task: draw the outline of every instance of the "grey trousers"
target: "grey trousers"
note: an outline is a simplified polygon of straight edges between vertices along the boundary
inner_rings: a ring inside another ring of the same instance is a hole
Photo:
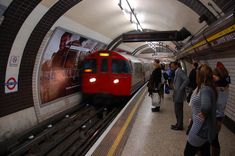
[[[183,102],[181,103],[174,103],[175,105],[175,113],[177,122],[176,123],[177,127],[183,128]]]

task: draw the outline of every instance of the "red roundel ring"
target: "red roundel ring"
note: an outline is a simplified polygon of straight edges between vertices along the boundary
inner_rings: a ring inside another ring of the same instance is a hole
[[[14,77],[10,77],[7,81],[6,85],[9,90],[13,90],[16,86],[17,82],[16,84],[16,79]]]

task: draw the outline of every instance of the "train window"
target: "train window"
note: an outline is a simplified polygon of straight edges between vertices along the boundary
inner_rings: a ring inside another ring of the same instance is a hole
[[[102,59],[101,62],[101,72],[107,72],[108,70],[108,59]]]
[[[113,59],[112,62],[112,73],[130,73],[131,71],[130,65],[129,65],[128,61],[123,60]]]
[[[131,61],[129,61],[131,71],[133,71],[133,66]]]
[[[142,67],[142,64],[140,63],[134,63],[134,70],[135,76],[141,78],[142,74],[142,69],[143,71]]]
[[[92,73],[96,73],[96,60],[94,59],[88,59],[90,60],[85,60],[83,66],[83,71],[86,72]]]

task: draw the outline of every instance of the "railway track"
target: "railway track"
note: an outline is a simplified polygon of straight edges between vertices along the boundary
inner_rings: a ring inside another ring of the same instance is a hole
[[[65,116],[56,122],[49,123],[45,126],[35,129],[21,137],[16,140],[10,144],[2,155],[13,155],[11,156],[20,155],[38,155],[42,156],[44,155],[55,156],[64,155],[68,156],[73,155],[85,155],[85,154],[100,135],[119,112],[120,112],[121,108],[108,108],[102,107],[98,109],[88,105],[84,105],[77,110],[77,111]]]

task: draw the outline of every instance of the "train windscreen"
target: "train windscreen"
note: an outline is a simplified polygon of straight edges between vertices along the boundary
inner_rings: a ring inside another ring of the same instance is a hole
[[[118,73],[116,74],[121,73],[131,73],[131,69],[129,64],[128,61],[123,60],[113,59],[112,62],[112,73]]]
[[[97,65],[96,64],[96,60],[94,59],[88,59],[87,61],[86,59],[83,65],[83,71],[86,73],[96,73],[96,69]]]

